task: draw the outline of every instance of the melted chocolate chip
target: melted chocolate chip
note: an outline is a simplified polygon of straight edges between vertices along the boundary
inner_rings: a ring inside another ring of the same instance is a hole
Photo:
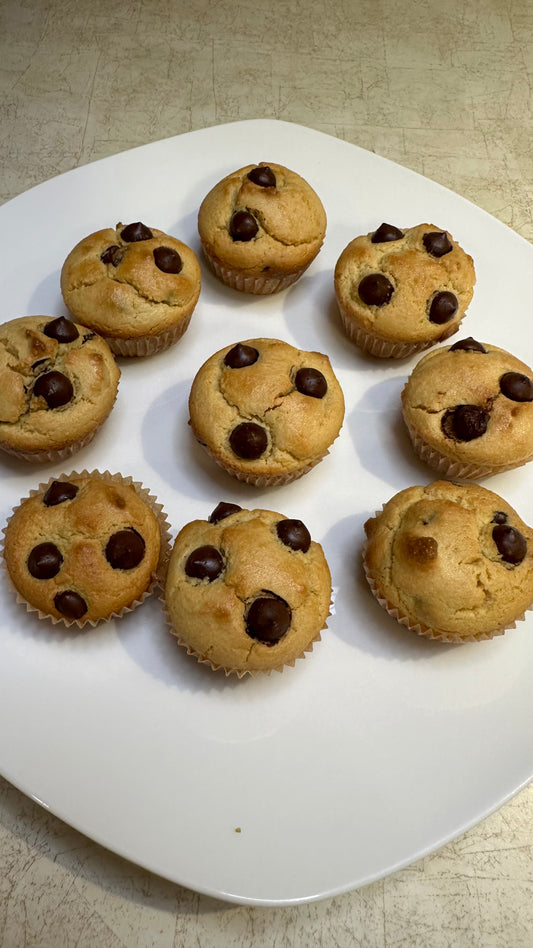
[[[454,248],[450,241],[446,232],[428,232],[423,235],[423,243],[426,250],[430,255],[439,258],[448,253]]]
[[[72,590],[66,590],[54,596],[54,603],[58,612],[66,618],[74,620],[79,619],[87,612],[87,603],[78,593]]]
[[[259,356],[258,350],[251,346],[240,343],[238,343],[227,353],[224,359],[224,364],[231,368],[242,368],[254,364],[257,360]]]
[[[502,375],[500,379],[500,391],[509,399],[518,402],[526,402],[533,401],[533,381],[527,376],[523,374],[515,372],[507,372]]]
[[[163,272],[171,274],[177,274],[181,272],[183,266],[183,262],[181,257],[175,249],[164,246],[154,248],[153,255],[156,266]]]
[[[359,296],[364,303],[368,305],[382,306],[390,302],[394,289],[392,284],[388,278],[382,273],[373,273],[364,277],[359,284],[358,289]]]
[[[253,239],[257,234],[259,227],[253,215],[246,211],[236,211],[233,215],[230,221],[229,232],[234,241],[238,241],[247,242]]]
[[[515,565],[519,564],[524,558],[527,552],[527,541],[521,532],[509,525],[498,524],[493,528],[492,535],[498,551],[505,562]]]
[[[59,572],[63,561],[63,557],[56,545],[50,542],[43,542],[34,547],[30,553],[27,562],[27,568],[31,575],[36,579],[45,580],[52,578]]]
[[[287,519],[279,521],[276,528],[279,539],[287,546],[293,550],[298,551],[307,552],[310,546],[311,538],[309,531],[302,521],[297,519]]]
[[[382,223],[378,229],[373,234],[371,240],[372,243],[378,243],[396,241],[400,239],[404,236],[403,232],[395,226],[387,223]]]
[[[45,324],[43,331],[48,337],[53,338],[60,343],[68,343],[73,341],[78,338],[79,334],[78,329],[72,321],[64,317],[59,317]]]
[[[145,549],[145,542],[142,536],[138,532],[131,528],[116,531],[109,539],[106,545],[105,551],[105,555],[108,562],[113,569],[130,570],[138,566],[144,557]]]
[[[478,342],[472,337],[468,337],[457,342],[450,347],[448,351],[474,351],[482,353],[486,353],[487,351],[482,344]]]
[[[276,187],[276,178],[274,173],[270,167],[266,165],[254,167],[248,174],[247,177],[254,183],[262,187]]]
[[[96,333],[94,332],[88,332],[83,335],[82,344],[84,344],[89,341],[96,337]]]
[[[229,437],[229,443],[234,453],[239,457],[249,460],[254,460],[260,457],[266,450],[268,443],[268,437],[264,428],[253,422],[245,422],[236,426],[232,431]]]
[[[206,579],[210,582],[214,580],[222,573],[224,566],[224,562],[221,554],[218,549],[210,545],[205,545],[193,550],[187,559],[185,566],[185,572],[187,576],[201,580]]]
[[[429,320],[437,324],[442,324],[448,322],[456,314],[458,307],[458,301],[456,295],[448,291],[442,291],[435,294],[431,300],[428,313]]]
[[[136,222],[127,225],[123,228],[120,235],[123,240],[127,242],[135,242],[143,240],[151,239],[153,235],[152,231],[145,225],[141,222]]]
[[[45,506],[54,506],[74,498],[78,492],[78,487],[70,482],[54,480],[48,488],[43,497],[43,502]]]
[[[73,398],[73,387],[71,382],[65,375],[57,371],[53,370],[39,376],[36,380],[33,388],[33,392],[35,396],[44,398],[49,408],[53,409],[67,404]]]
[[[283,599],[267,596],[255,599],[249,608],[246,618],[246,632],[250,637],[267,645],[274,645],[286,634],[291,622],[291,609]]]
[[[489,418],[488,412],[476,405],[461,405],[451,409],[444,414],[441,425],[443,431],[446,436],[459,441],[471,441],[483,435],[487,429]]]
[[[34,370],[44,363],[48,361],[46,358],[42,358],[44,359],[39,359],[31,365],[32,370]]]
[[[327,392],[327,383],[325,377],[320,371],[310,367],[305,367],[298,370],[295,377],[295,385],[297,390],[304,395],[320,399],[324,397]]]
[[[239,512],[242,508],[238,505],[227,502],[220,502],[211,514],[208,519],[210,523],[215,524],[236,512]]]
[[[102,252],[100,259],[103,263],[112,265],[117,268],[124,256],[124,250],[117,245],[111,245]]]
[[[498,524],[504,524],[507,522],[508,516],[505,512],[501,511],[496,511],[493,516],[492,522]]]

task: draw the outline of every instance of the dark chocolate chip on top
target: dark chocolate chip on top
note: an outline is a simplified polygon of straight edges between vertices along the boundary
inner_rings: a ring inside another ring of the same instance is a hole
[[[393,225],[384,222],[380,226],[372,235],[371,242],[374,243],[390,242],[400,240],[404,235],[400,229]]]
[[[252,169],[247,176],[249,180],[261,187],[267,188],[268,187],[276,187],[276,178],[274,173],[270,167],[266,165],[261,165]]]
[[[64,317],[59,317],[45,324],[43,331],[48,337],[56,339],[56,341],[63,344],[73,342],[78,338],[79,334],[77,327],[71,320]]]
[[[150,239],[154,236],[152,232],[146,225],[139,221],[127,225],[121,230],[120,235],[125,242],[135,242]]]

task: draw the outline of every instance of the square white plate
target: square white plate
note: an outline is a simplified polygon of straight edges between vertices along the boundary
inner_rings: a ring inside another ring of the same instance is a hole
[[[447,229],[474,258],[477,274],[475,295],[459,334],[500,345],[532,364],[531,300],[532,246],[489,215],[442,187],[373,154],[309,129],[281,122],[257,120],[211,128],[145,146],[75,170],[36,187],[0,208],[2,321],[26,314],[62,315],[59,275],[63,259],[78,240],[99,228],[139,220],[180,237],[200,254],[195,220],[201,199],[222,176],[248,163],[273,160],[300,172],[320,194],[329,218],[324,249],[301,280],[286,292],[266,299],[241,295],[220,285],[203,267],[203,290],[187,333],[175,347],[150,359],[123,361],[119,396],[113,412],[93,443],[65,464],[36,467],[0,458],[2,524],[21,496],[54,474],[85,468],[118,471],[142,481],[162,501],[175,534],[188,519],[207,518],[220,499],[269,508],[303,520],[325,548],[336,592],[335,613],[314,652],[280,675],[237,681],[215,674],[186,655],[165,630],[160,603],[154,599],[124,619],[82,634],[67,633],[27,615],[3,582],[0,589],[0,769],[7,779],[73,826],[118,853],[174,881],[224,899],[246,903],[287,904],[329,896],[374,880],[442,845],[503,803],[533,777],[533,617],[492,642],[448,648],[410,635],[381,610],[369,592],[359,566],[364,521],[399,489],[434,478],[413,454],[399,414],[399,394],[415,359],[399,363],[365,358],[343,335],[334,301],[332,271],[347,241],[387,221],[403,228],[425,221]],[[187,398],[193,375],[207,357],[226,344],[259,335],[279,337],[303,349],[327,351],[346,396],[346,422],[328,457],[304,478],[282,488],[257,491],[219,472],[195,443],[188,427]],[[485,485],[504,496],[527,522],[533,522],[532,466],[492,478]]]

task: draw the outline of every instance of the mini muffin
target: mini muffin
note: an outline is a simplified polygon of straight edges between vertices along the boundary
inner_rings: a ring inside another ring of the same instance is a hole
[[[524,523],[512,507],[496,494],[478,485],[437,481],[429,485],[410,487],[396,494],[365,526],[367,540],[364,556],[365,572],[372,592],[382,606],[399,622],[421,635],[447,642],[464,642],[488,639],[514,626],[533,602],[533,530]]]
[[[0,326],[0,449],[22,460],[38,462],[62,460],[89,443],[112,409],[117,394],[120,372],[108,344],[92,331],[63,317],[29,316],[14,319]]]
[[[183,241],[136,221],[125,226],[119,223],[115,229],[107,228],[87,236],[76,245],[65,260],[61,273],[61,290],[65,304],[74,317],[103,336],[115,353],[121,356],[140,356],[149,355],[168,347],[180,339],[188,326],[200,293],[201,271],[195,254]]]
[[[164,596],[166,610],[171,630],[180,644],[201,662],[206,662],[214,669],[223,668],[226,674],[236,673],[240,677],[248,673],[279,671],[304,656],[320,638],[328,616],[332,593],[330,573],[321,545],[311,539],[308,529],[302,522],[268,510],[243,510],[238,505],[220,503],[207,520],[196,520],[189,523],[179,532],[171,555]]]
[[[448,233],[428,223],[401,230],[384,222],[375,232],[355,238],[343,251],[336,264],[334,279],[335,292],[344,328],[349,337],[361,348],[374,356],[404,358],[447,338],[456,332],[473,295],[475,273],[472,259]]]
[[[427,353],[414,368],[402,393],[403,415],[416,453],[430,466],[444,476],[470,478],[488,476],[522,465],[533,458],[533,372],[527,365],[505,350],[469,337],[453,345]]]
[[[254,294],[271,294],[284,289],[296,281],[316,257],[324,240],[326,225],[326,214],[320,199],[310,185],[296,173],[278,164],[261,162],[257,165],[248,165],[223,178],[205,197],[199,209],[198,230],[208,265],[223,283],[237,290]]]
[[[105,473],[83,471],[53,479],[35,490],[15,508],[5,528],[4,555],[5,564],[19,601],[26,604],[28,611],[38,610],[39,617],[80,627],[119,616],[139,605],[162,579],[168,558],[169,534],[162,508],[144,487],[127,477]]]
[[[327,356],[320,353],[301,351],[286,343],[275,339],[257,338],[225,347],[209,358],[199,370],[193,382],[189,399],[190,424],[197,439],[219,465],[236,478],[261,487],[286,483],[303,475],[322,459],[339,433],[344,418],[344,397]]]

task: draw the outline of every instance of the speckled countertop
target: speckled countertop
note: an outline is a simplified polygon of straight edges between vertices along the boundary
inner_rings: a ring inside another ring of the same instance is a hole
[[[333,0],[329,5],[312,0],[119,0],[4,0],[0,8],[0,199],[4,201],[60,172],[128,148],[203,127],[248,118],[275,118],[311,126],[375,152],[430,177],[476,203],[527,238],[533,241],[533,6],[526,0],[413,0]],[[481,824],[428,858],[360,890],[318,903],[276,909],[227,905],[173,885],[104,850],[44,811],[5,781],[0,780],[0,945],[4,948],[167,948],[190,945],[212,948],[237,946],[364,946],[368,948],[520,948],[533,945],[533,786],[526,789]]]

